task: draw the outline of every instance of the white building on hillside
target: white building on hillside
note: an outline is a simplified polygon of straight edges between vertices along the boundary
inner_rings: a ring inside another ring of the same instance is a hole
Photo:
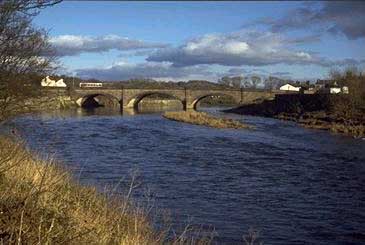
[[[299,92],[301,88],[302,87],[296,87],[288,83],[289,84],[286,84],[280,87],[279,90],[284,91],[295,91]]]
[[[337,87],[330,87],[329,89],[329,93],[332,94],[336,94],[341,93],[341,88]]]
[[[343,88],[336,86],[337,87],[332,86],[332,87],[323,88],[319,91],[322,93],[337,94],[343,93],[341,94],[349,94],[349,88],[346,86],[341,87]]]
[[[347,94],[349,94],[349,88],[347,86],[343,86],[342,89],[342,93]]]
[[[42,87],[66,87],[68,86],[64,83],[63,79],[59,79],[58,81],[53,80],[48,76],[45,77],[47,78],[42,79],[41,84]]]

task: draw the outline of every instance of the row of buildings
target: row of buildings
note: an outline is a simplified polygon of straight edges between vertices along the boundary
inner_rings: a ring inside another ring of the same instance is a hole
[[[298,92],[306,94],[322,93],[333,94],[340,94],[338,93],[349,94],[348,86],[339,86],[337,82],[333,80],[322,80],[318,79],[316,83],[310,83],[309,81],[305,82],[301,82],[287,83],[281,86],[280,86],[279,90],[282,91]],[[53,80],[48,76],[41,80],[41,86],[46,87],[53,87],[64,88],[68,86],[63,79]],[[80,88],[82,84],[88,87],[95,87],[93,85],[98,85],[98,87],[101,87],[102,83],[80,83]]]
[[[347,86],[339,86],[337,82],[333,80],[322,80],[318,79],[316,83],[312,83],[306,82],[302,83],[298,82],[294,83],[289,83],[282,85],[279,89],[280,91],[284,91],[299,92],[306,94],[322,93],[333,94],[341,94],[339,93],[348,94],[349,90]]]
[[[45,78],[41,80],[41,86],[44,87],[57,87],[62,88],[67,87],[67,86],[63,79],[56,80],[58,81],[52,79],[48,76],[45,77]]]

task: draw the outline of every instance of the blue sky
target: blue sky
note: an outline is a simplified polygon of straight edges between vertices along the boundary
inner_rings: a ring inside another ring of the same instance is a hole
[[[349,3],[311,2],[128,2],[67,1],[43,10],[34,20],[36,25],[49,30],[50,40],[60,58],[63,68],[60,72],[85,77],[93,77],[105,80],[121,80],[137,77],[144,77],[167,80],[207,79],[213,81],[224,75],[248,75],[257,74],[263,77],[278,74],[295,79],[310,79],[326,77],[330,69],[356,65],[363,68],[365,63],[365,53],[364,49],[365,39],[365,4],[360,2]]]

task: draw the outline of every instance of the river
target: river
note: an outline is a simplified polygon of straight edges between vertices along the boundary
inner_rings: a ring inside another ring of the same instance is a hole
[[[217,129],[165,120],[159,113],[139,114],[125,113],[121,116],[118,112],[100,108],[92,111],[75,110],[24,115],[7,124],[11,128],[15,127],[31,148],[43,154],[52,155],[64,162],[81,182],[95,185],[102,189],[107,185],[115,187],[122,192],[131,180],[125,177],[136,173],[139,186],[134,192],[135,198],[142,201],[154,200],[156,210],[169,210],[173,221],[173,225],[177,230],[186,223],[203,228],[214,229],[216,236],[214,241],[219,244],[242,244],[242,237],[250,227],[260,231],[260,236],[264,244],[354,244],[365,243],[365,141],[338,135],[332,135],[327,132],[301,128],[290,122],[285,122],[273,119],[220,113],[217,109],[209,109],[217,115],[234,118],[256,126],[256,130]]]

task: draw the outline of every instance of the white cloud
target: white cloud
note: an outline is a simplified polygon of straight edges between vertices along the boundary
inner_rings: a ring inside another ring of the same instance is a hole
[[[245,42],[237,40],[222,40],[221,36],[213,35],[207,35],[197,40],[193,40],[187,43],[183,48],[185,52],[192,55],[203,54],[207,51],[211,53],[222,54],[229,54],[236,55],[245,53],[249,48],[248,44]]]
[[[295,54],[298,55],[296,56],[307,59],[308,60],[310,60],[312,58],[311,55],[305,52],[299,52]]]
[[[291,46],[291,42],[278,34],[269,32],[245,31],[235,33],[227,34],[210,34],[192,40],[177,48],[172,48],[160,49],[151,54],[147,59],[149,61],[162,62],[164,61],[173,63],[174,66],[187,66],[199,64],[216,64],[228,66],[237,66],[244,65],[259,66],[277,64],[313,64],[326,65],[326,61],[303,50],[297,51]]]
[[[303,50],[296,50],[294,45],[308,39],[311,40],[315,37],[295,39],[289,39],[277,33],[270,32],[248,31],[243,30],[238,32],[227,34],[209,34],[189,41],[179,47],[159,49],[149,55],[146,61],[161,62],[170,62],[176,67],[182,67],[205,64],[214,64],[226,66],[262,66],[279,64],[294,65],[317,65],[327,67],[338,65],[352,65],[360,64],[363,62],[352,59],[346,59],[334,61],[317,55],[315,53]]]
[[[160,43],[151,43],[127,38],[116,35],[110,35],[95,37],[86,36],[68,35],[62,35],[60,36],[53,37],[49,40],[52,47],[54,48],[56,55],[61,56],[72,56],[77,55],[81,53],[92,52],[103,52],[115,49],[121,51],[136,50],[156,48],[162,48],[168,46]]]

